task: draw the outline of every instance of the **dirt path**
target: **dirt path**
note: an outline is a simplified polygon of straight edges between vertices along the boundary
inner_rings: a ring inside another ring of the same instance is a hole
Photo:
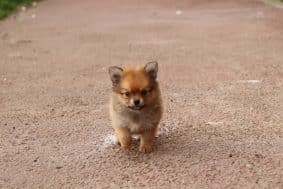
[[[283,188],[283,47],[283,9],[276,9],[255,1],[208,0],[192,1],[152,1],[148,0],[130,1],[92,1],[49,0],[41,3],[38,6],[0,23],[0,188],[117,188],[121,186],[136,188],[279,188]],[[162,123],[155,152],[147,155],[139,154],[136,143],[130,151],[124,151],[115,145],[108,114],[108,102],[110,91],[110,82],[106,68],[111,65],[141,64],[151,60],[158,60],[160,64],[159,80],[161,84],[166,110]]]

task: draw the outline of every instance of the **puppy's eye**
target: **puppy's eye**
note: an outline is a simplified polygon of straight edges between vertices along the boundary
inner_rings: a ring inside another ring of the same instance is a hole
[[[127,97],[131,96],[130,95],[130,92],[126,91],[128,92],[124,92],[123,95]]]
[[[142,90],[141,93],[144,97],[145,96],[148,94],[148,91],[144,90]]]

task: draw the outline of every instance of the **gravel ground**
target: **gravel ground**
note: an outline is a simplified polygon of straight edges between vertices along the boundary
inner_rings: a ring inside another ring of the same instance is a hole
[[[147,0],[103,1],[47,0],[0,23],[0,188],[197,188],[266,188],[279,189],[283,188],[283,50],[283,10],[252,0],[181,0],[176,2],[171,0]],[[111,85],[107,70],[109,65],[133,65],[142,64],[156,59],[160,66],[159,78],[165,106],[165,113],[161,123],[155,151],[150,154],[139,153],[137,140],[130,151],[125,151],[116,145],[109,119],[108,108]]]

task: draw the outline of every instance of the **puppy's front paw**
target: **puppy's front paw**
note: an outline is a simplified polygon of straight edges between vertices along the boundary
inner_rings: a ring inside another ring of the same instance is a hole
[[[122,141],[117,141],[117,144],[120,146],[124,149],[129,149],[131,145],[131,140],[120,140]]]
[[[153,151],[153,146],[151,145],[142,145],[139,147],[139,151],[143,153],[149,153]]]

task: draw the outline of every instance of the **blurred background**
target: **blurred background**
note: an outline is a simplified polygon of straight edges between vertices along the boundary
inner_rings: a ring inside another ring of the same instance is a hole
[[[283,89],[283,53],[283,10],[282,2],[274,0],[136,0],[110,1],[88,0],[81,1],[71,0],[0,0],[0,188],[279,188],[283,188],[283,126]],[[150,61],[159,61],[159,80],[165,107],[154,152],[150,154],[142,154],[138,152],[138,141],[134,140],[134,146],[127,152],[116,146],[108,112],[109,99],[111,92],[111,85],[107,67],[144,64]]]

